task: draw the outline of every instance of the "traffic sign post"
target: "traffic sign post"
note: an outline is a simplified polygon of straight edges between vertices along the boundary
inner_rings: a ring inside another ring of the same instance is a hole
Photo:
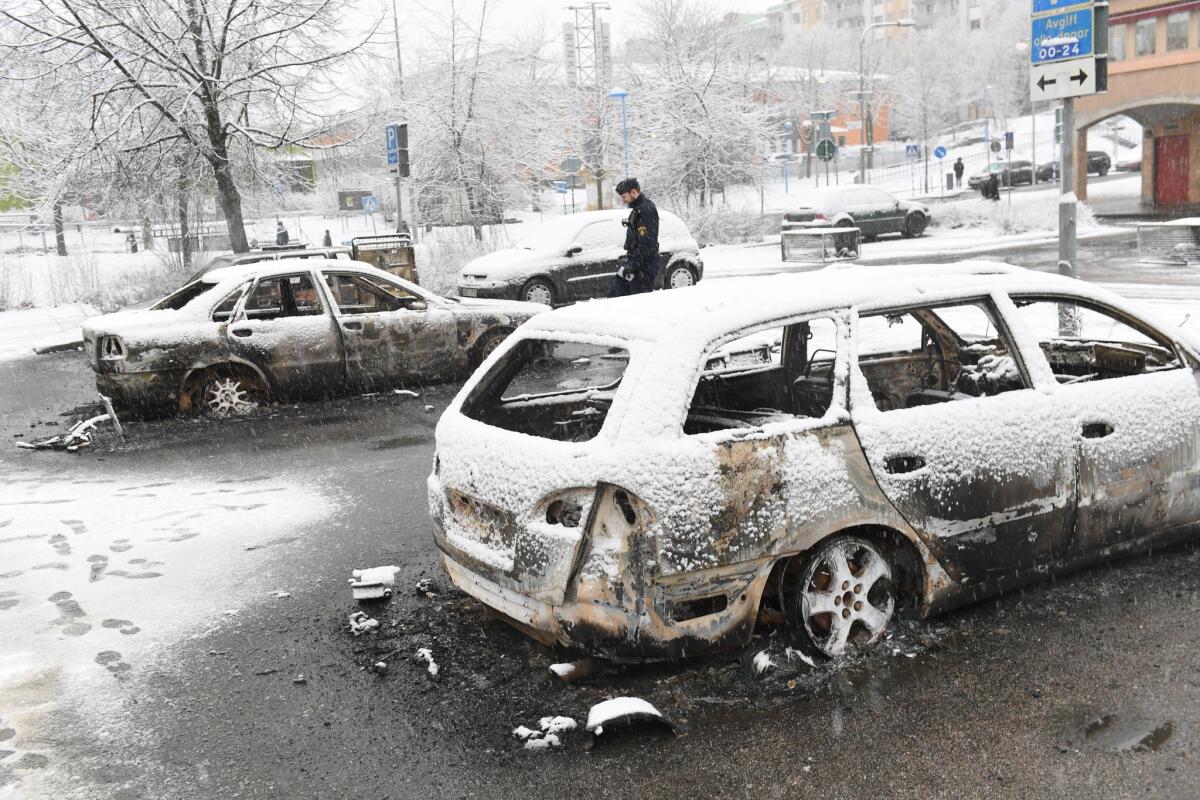
[[[948,151],[944,146],[939,145],[934,148],[933,154],[938,161],[938,176],[945,176],[942,164],[945,157]],[[941,185],[941,195],[945,196],[946,182],[943,178],[938,178]]]
[[[409,177],[408,131],[407,123],[396,123],[385,126],[385,138],[388,169],[395,174],[395,184],[397,211],[396,228],[397,232],[405,232],[403,216],[402,178]]]
[[[1030,93],[1032,101],[1062,99],[1061,193],[1065,202],[1059,202],[1059,273],[1075,277],[1077,202],[1072,202],[1075,185],[1076,135],[1074,125],[1074,98],[1107,91],[1108,0],[1031,0]],[[1060,312],[1060,329],[1072,322]]]

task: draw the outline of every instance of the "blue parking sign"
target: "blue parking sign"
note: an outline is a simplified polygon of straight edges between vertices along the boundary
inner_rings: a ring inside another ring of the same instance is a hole
[[[385,127],[387,162],[390,166],[399,164],[399,136],[398,125],[394,124],[390,124]]]
[[[1037,64],[1090,56],[1093,54],[1093,36],[1094,18],[1093,9],[1088,8],[1032,19],[1032,25],[1030,54],[1032,63]]]

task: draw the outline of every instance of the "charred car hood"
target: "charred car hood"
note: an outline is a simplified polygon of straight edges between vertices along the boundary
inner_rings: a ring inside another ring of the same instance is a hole
[[[455,310],[468,311],[477,311],[490,314],[502,314],[525,319],[548,310],[548,306],[537,303],[511,300],[458,297],[454,306]]]

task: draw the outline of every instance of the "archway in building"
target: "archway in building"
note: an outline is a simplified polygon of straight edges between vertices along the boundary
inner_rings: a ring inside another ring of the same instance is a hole
[[[1102,122],[1118,115],[1125,115],[1143,126],[1140,205],[1143,210],[1150,211],[1194,206],[1200,203],[1200,95],[1165,95],[1138,99],[1125,103],[1110,105],[1076,115],[1077,149],[1080,154],[1086,152],[1088,130]],[[1087,198],[1087,170],[1076,170],[1076,193],[1082,200]]]

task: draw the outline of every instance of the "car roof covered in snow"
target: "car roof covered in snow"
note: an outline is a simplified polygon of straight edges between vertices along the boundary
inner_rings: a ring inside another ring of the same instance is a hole
[[[1124,307],[1119,296],[1081,281],[991,261],[976,260],[947,264],[919,264],[899,266],[854,266],[836,265],[811,272],[705,281],[692,287],[576,304],[539,315],[525,325],[527,329],[588,334],[605,334],[624,339],[659,340],[678,338],[709,341],[750,326],[816,312],[850,308],[875,309],[914,303],[937,302],[993,292],[1065,292]]]
[[[203,274],[200,279],[207,283],[221,284],[261,277],[267,277],[292,273],[303,270],[322,269],[335,269],[341,271],[360,271],[388,277],[392,280],[396,277],[367,263],[340,259],[319,259],[294,257],[240,264],[217,268]]]

